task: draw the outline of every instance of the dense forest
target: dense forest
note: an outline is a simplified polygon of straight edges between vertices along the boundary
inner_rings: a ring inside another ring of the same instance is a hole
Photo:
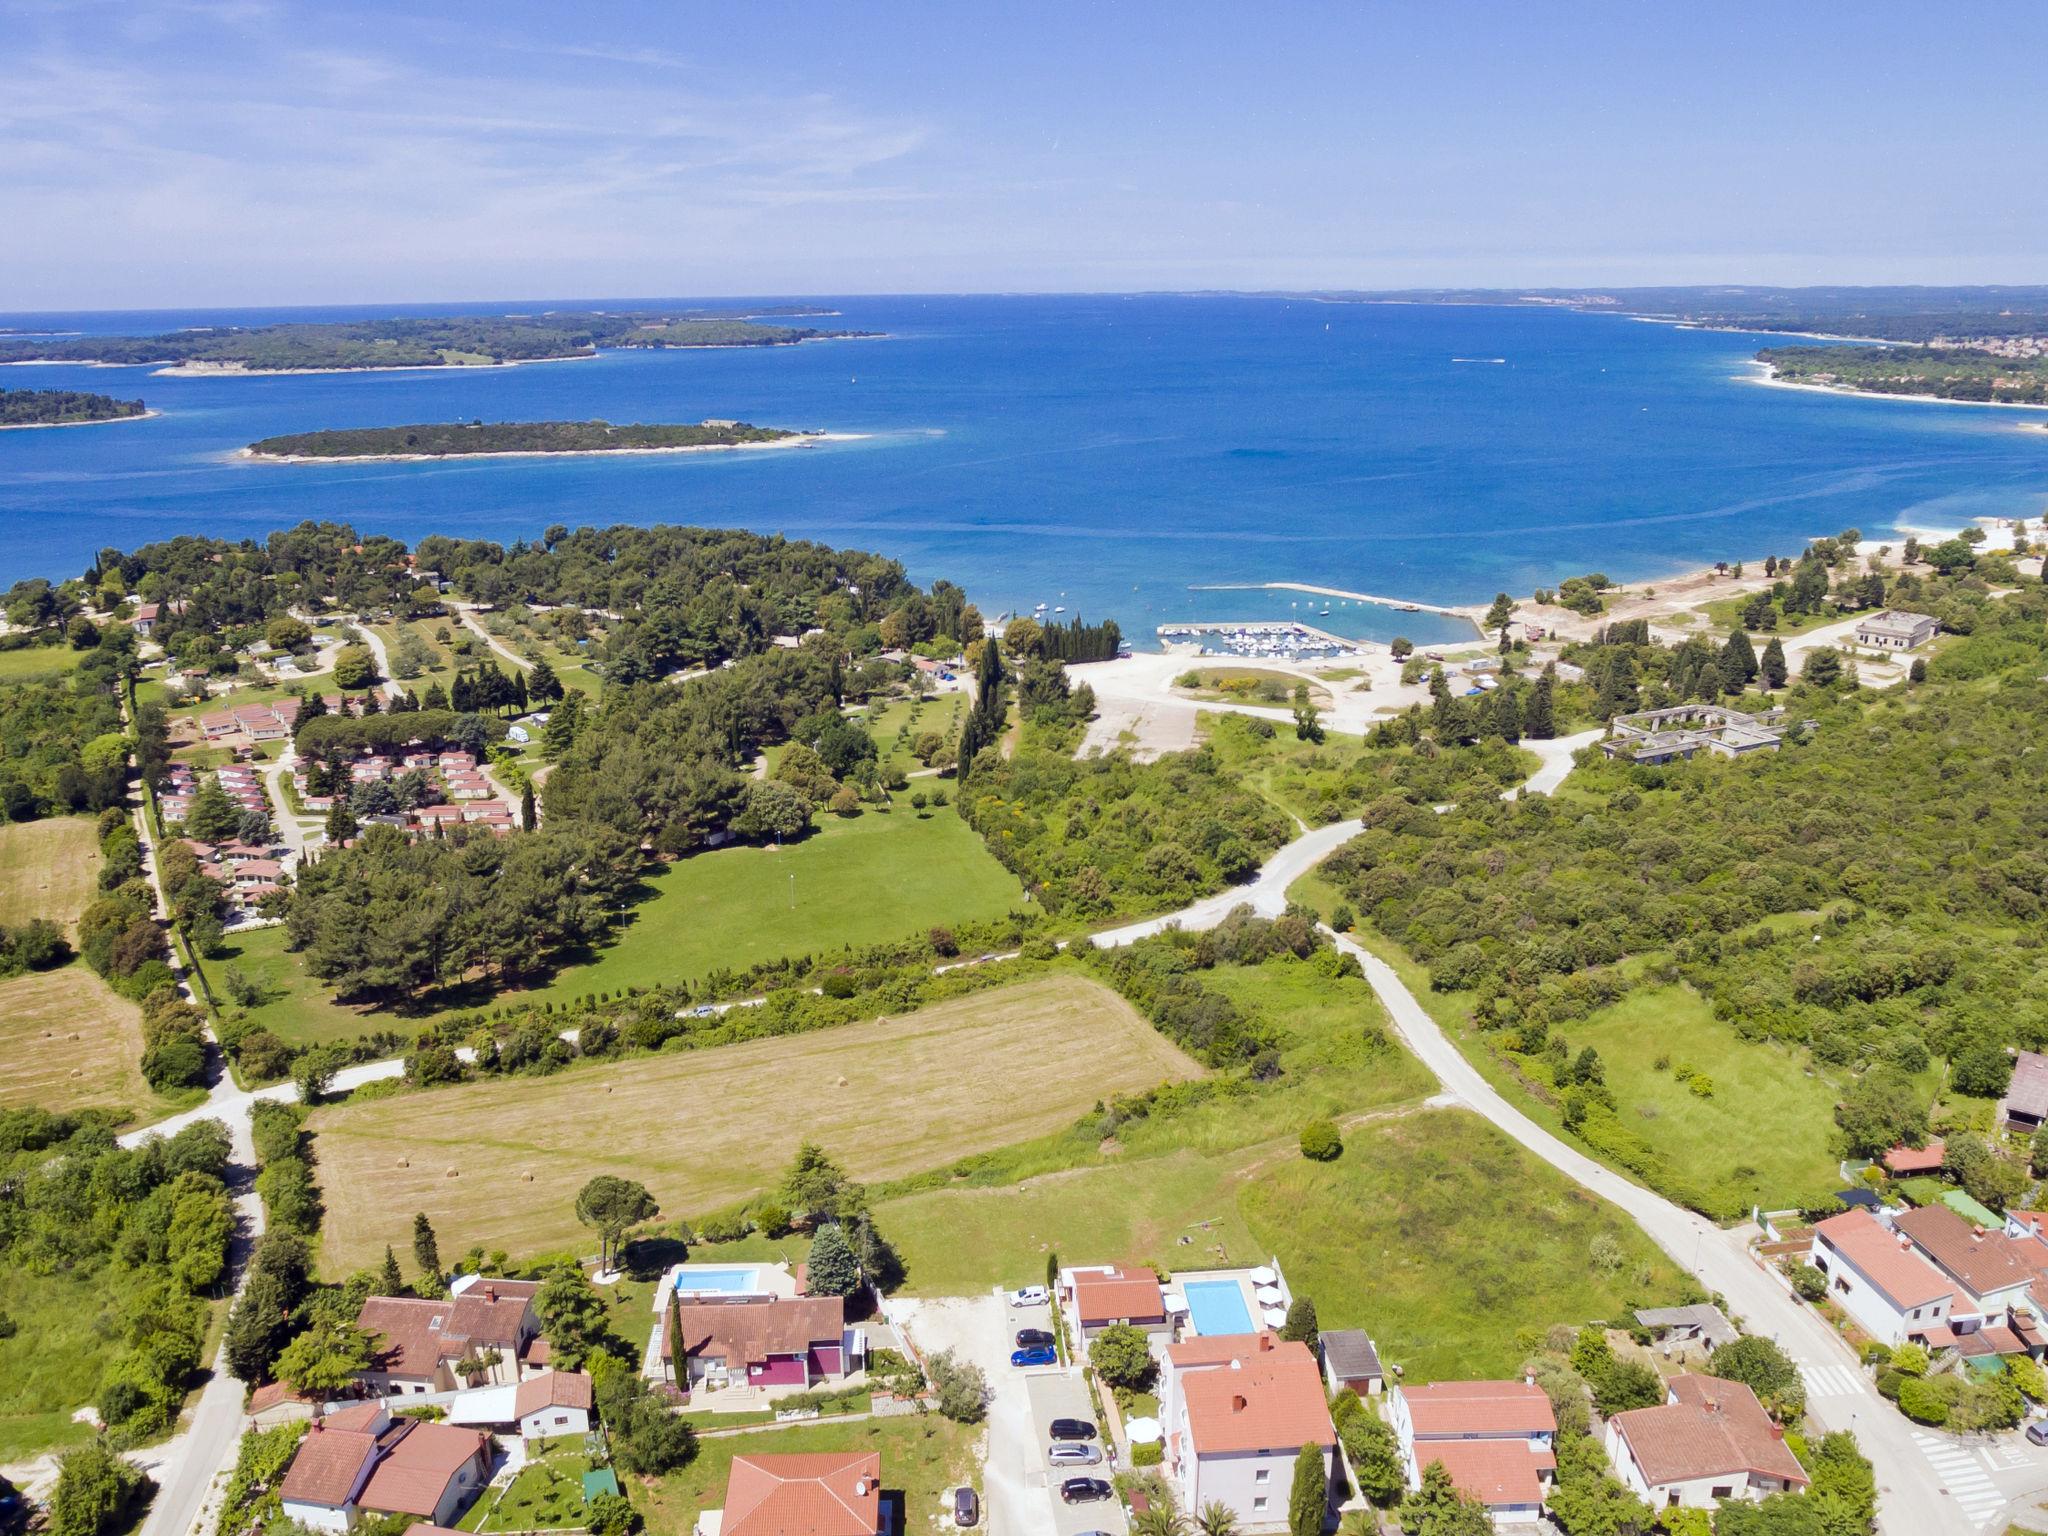
[[[0,362],[37,361],[96,362],[133,365],[205,365],[222,368],[271,371],[478,366],[590,356],[603,349],[769,346],[857,334],[759,323],[744,318],[640,311],[619,313],[565,312],[543,315],[399,317],[368,321],[288,323],[261,327],[181,330],[157,335],[0,339]]]
[[[146,407],[141,399],[120,400],[101,394],[62,390],[24,390],[0,389],[0,427],[75,424],[123,419],[143,415]]]
[[[2048,404],[2048,356],[2009,358],[1973,348],[1943,347],[1838,347],[1769,348],[1759,353],[1757,359],[1770,365],[1774,377],[1793,383],[1817,384],[1862,392],[1933,397],[1952,400],[2024,404]]]
[[[269,437],[250,445],[248,452],[257,457],[342,459],[363,457],[615,452],[723,447],[772,442],[800,435],[789,431],[737,422],[689,424],[613,424],[600,420],[576,421],[419,424],[393,427],[334,430]]]

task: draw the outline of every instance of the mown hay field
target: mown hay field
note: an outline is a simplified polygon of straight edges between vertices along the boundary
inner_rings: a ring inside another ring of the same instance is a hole
[[[521,1256],[591,1242],[572,1214],[576,1193],[589,1178],[604,1172],[644,1182],[669,1217],[692,1217],[772,1188],[800,1142],[815,1140],[864,1181],[900,1177],[1066,1126],[1100,1098],[1199,1075],[1201,1069],[1109,989],[1078,975],[1049,975],[871,1022],[678,1054],[643,1057],[541,1077],[504,1078],[318,1110],[311,1120],[326,1211],[321,1262],[331,1275],[377,1262],[387,1244],[406,1249],[416,1210],[429,1214],[446,1254],[480,1244]]]

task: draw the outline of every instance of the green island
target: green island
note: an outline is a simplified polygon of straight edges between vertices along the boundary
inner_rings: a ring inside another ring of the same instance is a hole
[[[0,428],[85,424],[134,418],[148,414],[142,399],[120,400],[102,394],[61,390],[22,390],[0,389]]]
[[[1774,380],[1852,392],[1921,397],[1968,402],[2031,405],[2048,405],[2048,355],[2006,356],[1976,347],[1891,347],[1831,346],[1771,348],[1758,352],[1757,360],[1769,366]]]
[[[541,315],[429,317],[185,330],[157,335],[0,339],[0,362],[49,361],[161,366],[193,372],[280,372],[502,365],[595,356],[600,350],[776,346],[870,334],[764,323],[742,317],[685,312],[636,311],[632,312],[559,312]]]
[[[800,440],[806,434],[730,421],[708,421],[696,424],[614,424],[601,420],[584,421],[439,423],[312,432],[264,438],[244,450],[249,457],[280,459],[428,458],[461,456],[654,452],[737,447]]]

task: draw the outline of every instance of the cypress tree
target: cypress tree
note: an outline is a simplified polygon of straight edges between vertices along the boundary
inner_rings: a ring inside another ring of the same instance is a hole
[[[415,1216],[413,1226],[413,1251],[416,1263],[423,1274],[439,1280],[441,1276],[441,1266],[436,1234],[426,1213],[418,1212]]]
[[[1787,660],[1781,640],[1774,635],[1767,645],[1759,664],[1759,675],[1765,689],[1773,690],[1784,687],[1789,675]]]
[[[1738,628],[1731,633],[1718,658],[1718,667],[1724,690],[1733,693],[1739,693],[1758,676],[1759,668],[1754,649],[1745,630]]]
[[[387,1245],[378,1280],[380,1295],[395,1296],[403,1294],[403,1282],[397,1259],[391,1246]]]
[[[1328,1497],[1327,1470],[1322,1449],[1312,1444],[1304,1444],[1297,1456],[1289,1504],[1289,1520],[1290,1536],[1320,1536],[1327,1515]]]
[[[1522,734],[1526,739],[1539,740],[1553,739],[1555,733],[1554,699],[1555,683],[1555,663],[1546,665],[1536,681],[1522,719]]]
[[[530,832],[535,828],[537,820],[535,798],[532,786],[529,782],[522,786],[520,809],[520,825],[522,830]]]

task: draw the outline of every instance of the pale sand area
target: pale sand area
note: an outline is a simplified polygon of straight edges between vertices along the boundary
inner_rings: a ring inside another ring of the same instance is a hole
[[[413,372],[442,373],[459,370],[483,370],[565,362],[595,360],[601,353],[593,351],[559,357],[503,360],[491,362],[394,365],[390,366],[368,365],[356,367],[260,369],[236,363],[190,362],[152,368],[151,377],[192,378],[255,377]],[[110,364],[92,363],[84,366],[152,366],[147,364]]]
[[[152,419],[163,415],[160,411],[149,409],[135,415],[79,421],[32,423],[17,423],[0,425],[0,431],[45,429],[49,428],[97,426]]]
[[[578,450],[512,450],[474,453],[353,455],[281,455],[259,454],[247,447],[234,451],[228,458],[270,464],[350,464],[406,462],[459,462],[471,460],[515,458],[621,457],[813,447],[820,443],[864,440],[872,434],[816,431],[763,442]]]

